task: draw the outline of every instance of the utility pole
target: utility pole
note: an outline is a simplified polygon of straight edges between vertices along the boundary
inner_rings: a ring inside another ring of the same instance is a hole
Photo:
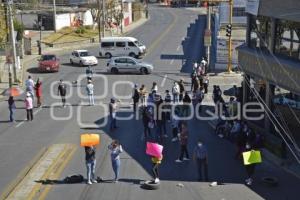
[[[124,16],[123,11],[123,0],[121,0],[121,12],[119,17],[121,20],[120,19],[121,23],[121,34],[123,34],[123,20]]]
[[[228,36],[228,63],[227,72],[229,72],[229,74],[232,70],[232,33],[231,35],[232,23],[233,7],[233,0],[229,0],[229,20],[230,34]]]
[[[210,54],[211,38],[211,8],[209,3],[207,3],[207,31],[206,31],[207,33],[205,34],[209,34],[209,39],[208,39],[209,41],[207,45],[206,53],[207,61],[207,68],[209,68],[205,70],[211,69],[210,68]]]
[[[53,0],[53,18],[54,32],[56,32],[56,0]]]
[[[103,35],[101,36],[105,37],[105,15],[106,7],[105,0],[102,0],[102,29]]]
[[[102,30],[101,25],[101,18],[99,17],[101,17],[100,13],[101,11],[101,7],[100,0],[97,0],[98,8],[98,15],[97,13],[98,17],[98,23],[97,21],[98,25],[98,29],[99,43],[101,42],[101,28]],[[103,14],[103,9],[102,11],[102,16]]]
[[[10,42],[12,46],[13,60],[13,70],[14,82],[17,82],[17,75],[16,71],[17,67],[17,60],[16,45],[14,29],[13,19],[12,12],[12,8],[13,0],[8,0],[7,2],[8,10],[9,16],[8,14],[9,20],[10,36]]]

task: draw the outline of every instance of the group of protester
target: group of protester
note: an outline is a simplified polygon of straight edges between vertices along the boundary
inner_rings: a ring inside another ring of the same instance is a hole
[[[28,76],[28,78],[25,83],[26,89],[26,96],[24,100],[24,101],[26,112],[28,122],[33,120],[33,106],[34,98],[36,95],[37,103],[37,107],[40,107],[42,104],[42,83],[38,78],[36,82],[32,81],[34,80],[30,77],[32,76]],[[14,115],[16,107],[14,96],[10,96],[8,100],[8,107],[10,114],[9,116],[10,122],[15,122]]]
[[[24,100],[27,118],[28,122],[33,120],[33,114],[34,102],[36,96],[37,105],[35,106],[38,108],[42,106],[42,83],[40,79],[38,78],[36,82],[34,81],[30,75],[29,75],[27,80],[25,82],[26,91]],[[89,105],[95,105],[94,96],[94,86],[92,82],[92,76],[93,72],[90,66],[88,66],[86,70],[87,80],[86,90],[88,98],[89,98]],[[62,108],[66,106],[66,102],[67,86],[61,78],[60,80],[57,89],[57,95],[61,97],[62,104]],[[9,116],[10,122],[15,122],[14,115],[16,107],[14,96],[10,96],[8,100],[8,107],[10,114]]]
[[[231,96],[229,102],[225,102],[222,96],[222,91],[218,85],[214,85],[212,98],[215,104],[215,108],[219,110],[219,119],[215,129],[215,133],[221,138],[227,139],[236,145],[237,151],[235,155],[235,159],[242,159],[242,153],[248,151],[259,149],[263,147],[264,141],[264,137],[260,134],[251,129],[247,121],[243,120],[237,118],[238,107],[241,102],[241,89],[236,86],[233,86],[233,96]],[[245,181],[247,185],[251,185],[253,182],[253,175],[255,171],[255,163],[250,165],[245,165],[247,176]]]

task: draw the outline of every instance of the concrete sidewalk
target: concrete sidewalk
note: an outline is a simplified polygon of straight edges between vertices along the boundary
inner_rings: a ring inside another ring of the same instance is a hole
[[[31,63],[32,62],[39,57],[38,52],[35,52],[31,55],[25,55],[23,59],[21,61],[21,69],[17,71],[17,76],[20,81],[19,86],[24,88],[23,84],[26,78],[27,70]],[[66,44],[65,46],[61,47],[56,47],[43,46],[43,52],[51,53],[54,52],[58,54],[65,52],[65,51],[77,48],[84,48],[97,46],[99,45],[97,41],[95,43],[91,43],[79,44],[74,45],[74,43]],[[141,26],[149,20],[149,18],[147,19],[142,17],[142,18],[135,22],[123,28],[123,35],[128,36],[130,35],[131,31]],[[2,78],[2,82],[0,84],[0,101],[3,101],[9,97],[2,96],[2,92],[9,87],[8,80],[8,75],[7,71],[4,71]],[[44,38],[50,34],[43,34]],[[116,34],[112,36],[120,36],[120,34]],[[110,32],[107,32],[106,35],[110,35]]]
[[[236,85],[240,88],[241,84],[243,78],[241,74],[237,73],[230,73],[230,74],[222,72],[220,73],[215,74],[213,73],[209,74],[210,85],[211,89],[213,85],[219,85],[223,92],[228,89],[233,87],[231,86]],[[262,149],[263,160],[270,163],[283,169],[287,172],[300,179],[300,167],[296,160],[291,161],[284,160],[278,157],[265,148]],[[203,103],[206,105],[214,106],[214,103],[212,101],[212,95],[210,92],[207,96],[206,94]],[[208,122],[210,126],[211,126],[214,130],[217,124],[217,120],[212,120]],[[227,103],[229,100],[230,96],[224,95],[223,94],[223,98]],[[212,91],[212,89],[209,90],[210,91]]]

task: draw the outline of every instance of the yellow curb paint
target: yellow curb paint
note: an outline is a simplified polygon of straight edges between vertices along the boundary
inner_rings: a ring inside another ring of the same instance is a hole
[[[60,165],[59,166],[55,173],[49,178],[55,179],[59,178],[61,175],[61,174],[67,165],[71,160],[73,156],[77,149],[77,146],[74,145],[73,149],[72,147],[69,152],[64,155],[67,157],[62,156],[61,159],[63,159],[64,162]],[[38,200],[42,200],[46,199],[47,196],[52,187],[51,185],[47,185],[39,196],[38,199]]]
[[[10,194],[21,182],[26,176],[29,172],[29,171],[33,169],[35,164],[46,154],[47,150],[47,148],[43,147],[38,153],[29,163],[17,176],[5,189],[1,195],[0,198],[0,200],[5,200]]]
[[[1,200],[11,200],[9,199],[18,200],[25,199],[30,200],[35,199],[39,192],[41,192],[42,184],[34,181],[45,180],[53,173],[54,175],[58,174],[59,175],[65,167],[72,157],[76,149],[76,145],[72,144],[55,144],[47,148],[44,152],[28,171],[24,175],[23,173],[23,178],[18,180],[20,182],[13,187],[9,187],[9,189],[5,196]]]

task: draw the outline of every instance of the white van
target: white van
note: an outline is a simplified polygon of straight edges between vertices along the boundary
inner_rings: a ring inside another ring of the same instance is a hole
[[[130,37],[106,37],[101,39],[100,47],[99,56],[102,57],[110,58],[116,56],[124,56],[139,57],[145,54],[146,50],[146,46],[139,42],[136,38]]]

